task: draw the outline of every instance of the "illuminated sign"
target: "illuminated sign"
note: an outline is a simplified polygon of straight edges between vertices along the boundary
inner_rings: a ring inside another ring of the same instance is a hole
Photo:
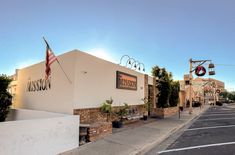
[[[116,88],[121,89],[133,90],[137,90],[137,77],[129,74],[118,71],[116,73]]]

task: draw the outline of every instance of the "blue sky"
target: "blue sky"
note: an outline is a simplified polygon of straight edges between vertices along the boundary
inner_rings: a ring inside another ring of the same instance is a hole
[[[235,82],[234,77],[235,65],[234,59],[235,43],[235,0],[39,0],[9,0],[0,2],[0,49],[1,54],[0,67],[0,73],[9,74],[13,74],[15,69],[23,67],[44,60],[45,56],[45,45],[41,36],[45,36],[54,52],[57,56],[70,50],[77,49],[96,55],[103,57],[112,61],[118,63],[122,55],[127,54],[144,63],[148,74],[154,64],[165,68],[173,73],[175,79],[182,79],[184,74],[189,72],[189,59],[210,59],[216,64],[224,64],[229,66],[216,65],[216,75],[212,77],[225,82],[226,88],[230,90],[235,90]]]

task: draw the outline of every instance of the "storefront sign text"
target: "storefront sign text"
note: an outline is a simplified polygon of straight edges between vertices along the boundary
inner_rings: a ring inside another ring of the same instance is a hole
[[[118,71],[116,73],[116,88],[121,89],[136,90],[137,90],[137,77],[129,74]]]
[[[49,90],[51,87],[51,82],[50,78],[48,79],[42,79],[31,81],[30,80],[27,84],[27,91],[29,92],[40,91]]]

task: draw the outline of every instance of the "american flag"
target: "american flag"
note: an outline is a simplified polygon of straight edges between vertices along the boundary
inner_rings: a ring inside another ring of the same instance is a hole
[[[45,71],[46,75],[45,78],[48,79],[48,77],[49,77],[51,73],[51,69],[50,66],[53,62],[57,60],[58,61],[56,56],[55,56],[46,40],[44,39],[45,42],[47,47],[46,48],[46,60],[45,64],[46,68]]]

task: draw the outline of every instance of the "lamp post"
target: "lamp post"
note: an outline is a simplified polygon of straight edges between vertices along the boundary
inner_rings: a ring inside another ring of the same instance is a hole
[[[189,62],[190,66],[189,71],[189,99],[190,103],[189,114],[192,114],[193,110],[192,105],[192,83],[193,77],[192,79],[192,74],[195,70],[199,72],[201,69],[204,70],[204,73],[203,74],[199,74],[198,72],[198,76],[202,76],[206,74],[205,73],[206,72],[204,67],[201,66],[204,64],[204,63],[209,61],[210,63],[208,67],[209,69],[209,75],[215,75],[214,66],[215,65],[211,63],[211,60],[192,60],[192,58],[190,58]]]
[[[123,55],[120,60],[119,66],[120,65],[122,64],[122,60],[124,57],[128,57],[128,59],[130,59],[129,55]]]
[[[130,69],[132,69],[136,70],[138,68],[139,71],[141,71],[141,65],[142,67],[142,71],[145,72],[145,65],[141,62],[138,61],[131,57],[127,55],[123,55],[120,60],[119,66],[120,65],[122,64],[122,60],[126,57],[128,58],[125,64],[125,67],[130,67]]]
[[[144,73],[145,71],[145,65],[144,64],[139,62],[137,65],[139,67],[138,70],[141,70],[141,64],[143,68]]]
[[[129,58],[126,63],[126,67],[129,65],[127,64],[131,65],[131,69],[132,68],[132,64],[136,61],[134,58]]]
[[[217,86],[215,82],[213,81],[212,85],[213,89],[213,94],[214,104],[212,105],[216,105],[217,98],[217,94],[216,89],[217,91]]]
[[[206,93],[205,93],[205,87],[206,85],[210,85],[208,86],[209,87],[209,91],[210,93],[209,93],[211,97],[213,95],[213,91],[215,90],[213,88],[214,88],[214,82],[213,81],[212,82],[210,78],[208,80],[207,82],[206,82],[202,85],[202,88],[203,88],[203,93],[204,93],[204,104],[205,104],[205,99],[206,99],[206,96],[208,96],[208,92],[207,92],[207,95],[206,95]],[[207,91],[208,91],[208,88]],[[213,89],[213,91],[212,90]],[[208,99],[208,98],[207,99]]]
[[[192,94],[191,88],[192,90],[192,58],[188,61],[190,61],[190,69],[189,82],[189,92],[190,90],[189,96],[190,100],[189,98],[190,102],[189,114],[192,114],[192,96],[191,92]]]

